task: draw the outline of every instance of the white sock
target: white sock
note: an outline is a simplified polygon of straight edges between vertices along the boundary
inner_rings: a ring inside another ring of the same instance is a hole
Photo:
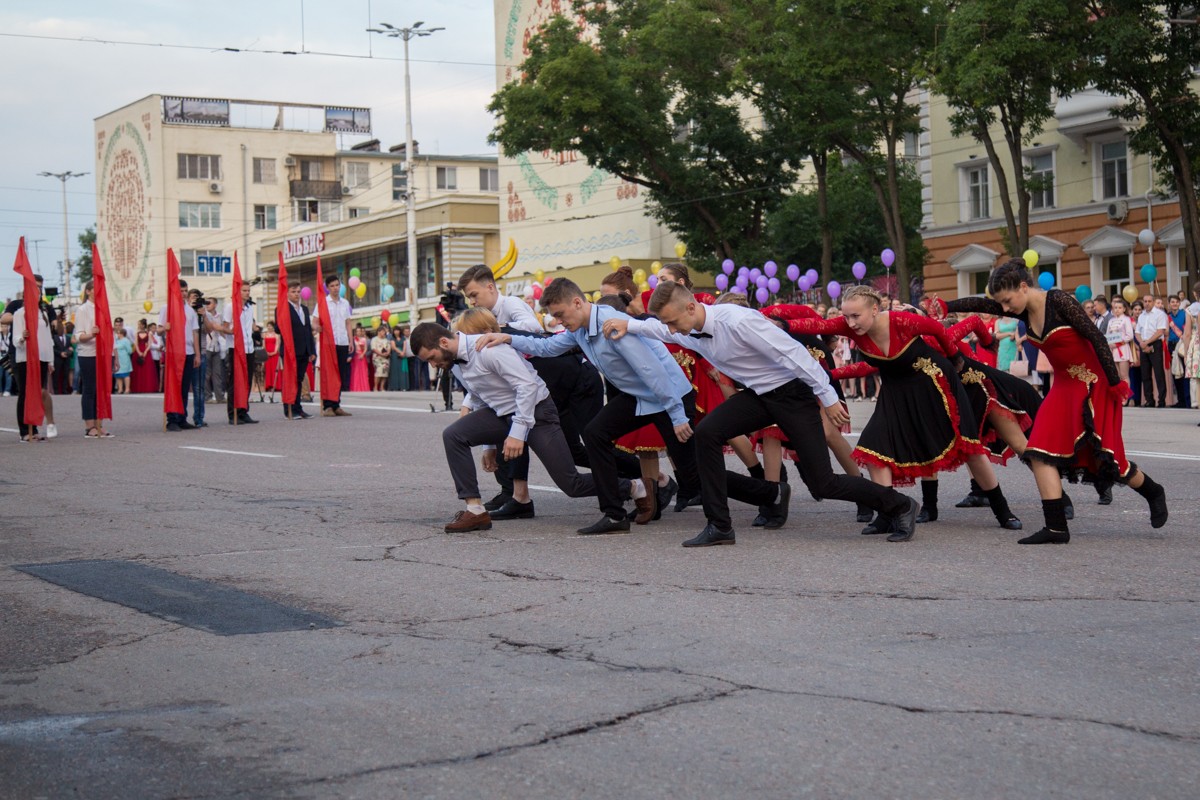
[[[485,508],[482,503],[475,503],[471,504],[467,504],[467,512],[478,515],[485,513]]]
[[[644,481],[640,480],[635,480],[631,482],[631,495],[634,500],[646,497],[647,493]]]
[[[666,473],[660,473],[657,484],[660,488],[668,485],[669,479]]]

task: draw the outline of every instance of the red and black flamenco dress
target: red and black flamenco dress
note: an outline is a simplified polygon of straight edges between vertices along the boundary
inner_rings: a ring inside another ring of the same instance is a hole
[[[975,312],[1012,316],[1025,322],[1029,331],[1029,338],[1046,356],[1054,371],[1051,389],[1041,404],[1029,435],[1024,461],[1036,460],[1054,465],[1065,471],[1082,469],[1087,480],[1100,483],[1127,482],[1137,467],[1126,459],[1122,438],[1123,404],[1131,391],[1117,373],[1108,343],[1074,298],[1058,289],[1046,292],[1044,325],[1040,332],[1035,332],[1026,314],[1007,314],[999,303],[986,298],[965,298],[949,302],[937,301],[944,309],[954,312]]]
[[[844,319],[795,319],[787,323],[793,332],[842,335],[855,340],[864,361],[839,371],[846,377],[858,377],[877,369],[883,381],[873,416],[861,432],[854,456],[859,465],[891,469],[893,485],[911,485],[918,479],[957,469],[971,456],[984,453],[972,407],[958,374],[947,357],[958,352],[946,329],[936,321],[905,312],[888,312],[889,344],[885,354],[869,336],[856,334]],[[923,337],[931,335],[940,347],[932,347]]]

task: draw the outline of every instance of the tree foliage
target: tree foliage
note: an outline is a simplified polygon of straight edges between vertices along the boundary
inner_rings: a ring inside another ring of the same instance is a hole
[[[75,261],[75,280],[77,286],[81,286],[92,279],[93,264],[92,259],[92,247],[96,240],[96,231],[94,226],[90,226],[77,236],[80,252]]]

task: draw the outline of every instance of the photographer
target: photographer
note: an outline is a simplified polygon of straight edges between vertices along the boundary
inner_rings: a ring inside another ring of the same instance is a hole
[[[184,300],[184,338],[185,355],[179,390],[183,414],[168,413],[166,430],[170,432],[193,429],[195,427],[187,422],[186,417],[188,395],[193,387],[193,374],[201,365],[200,344],[200,329],[199,318],[194,306],[188,303],[187,282],[181,279],[179,284]],[[159,316],[159,327],[164,333],[165,347],[164,358],[169,359],[175,357],[169,346],[170,336],[170,325],[168,321],[168,309],[164,306]],[[164,391],[172,391],[174,387],[164,385]],[[167,369],[164,363],[164,376]]]

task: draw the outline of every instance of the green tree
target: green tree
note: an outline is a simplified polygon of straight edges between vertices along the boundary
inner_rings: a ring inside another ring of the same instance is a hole
[[[740,56],[737,37],[713,34],[722,30],[721,4],[700,0],[611,0],[575,3],[586,27],[565,15],[554,18],[531,40],[520,78],[499,90],[488,107],[498,118],[490,139],[509,157],[530,150],[578,151],[591,165],[646,188],[650,212],[684,240],[699,266],[710,268],[726,257],[747,264],[767,256],[761,244],[765,214],[778,205],[796,179],[779,134],[748,118],[736,71]]]
[[[88,281],[92,280],[92,247],[96,240],[95,226],[90,226],[78,235],[78,240],[80,252],[75,261],[75,268],[74,277],[76,286],[81,287]]]
[[[1077,89],[1082,78],[1077,44],[1088,21],[1081,3],[1074,0],[951,0],[945,3],[946,28],[936,48],[932,88],[945,97],[952,110],[949,123],[955,136],[969,135],[984,146],[1004,215],[1007,237],[1017,254],[1028,248],[1031,189],[1023,149],[1054,115],[1052,91],[1064,96]]]
[[[1159,173],[1170,175],[1179,201],[1184,238],[1183,261],[1190,275],[1200,274],[1200,208],[1197,197],[1196,177],[1200,155],[1195,146],[1200,140],[1200,98],[1194,88],[1195,67],[1200,61],[1200,30],[1194,3],[1125,0],[1101,1],[1085,2],[1092,19],[1084,47],[1091,57],[1091,77],[1097,87],[1125,100],[1114,112],[1136,126],[1129,139],[1133,150],[1149,155]]]

